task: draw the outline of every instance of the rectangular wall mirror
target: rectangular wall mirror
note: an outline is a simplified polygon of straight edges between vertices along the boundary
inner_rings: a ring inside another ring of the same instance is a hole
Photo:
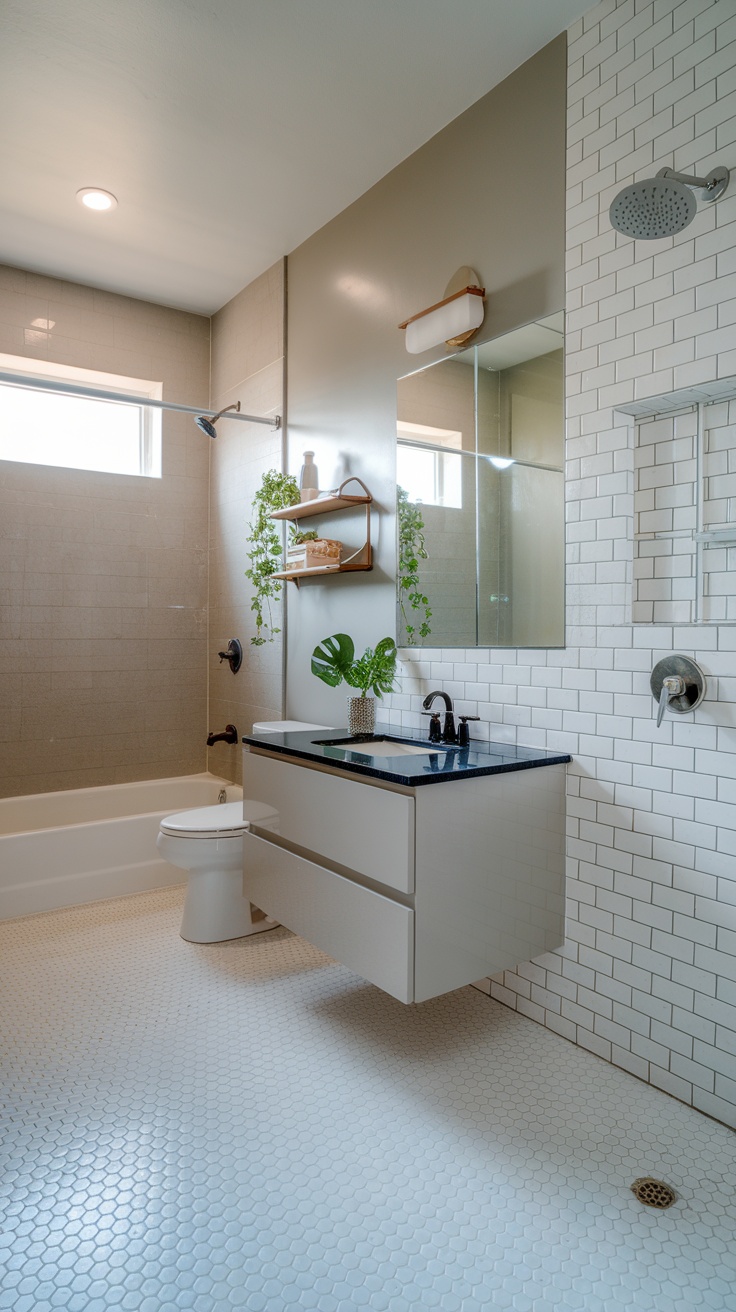
[[[397,640],[401,647],[560,647],[564,645],[564,428],[563,313],[559,313],[464,351],[399,379],[397,412],[397,509],[398,513]]]

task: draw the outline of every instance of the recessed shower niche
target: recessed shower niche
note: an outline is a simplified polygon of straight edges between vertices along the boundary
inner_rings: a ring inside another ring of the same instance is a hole
[[[634,507],[634,548],[632,614],[633,623],[736,623],[736,387],[728,397],[696,404],[678,412],[641,417],[636,428]]]

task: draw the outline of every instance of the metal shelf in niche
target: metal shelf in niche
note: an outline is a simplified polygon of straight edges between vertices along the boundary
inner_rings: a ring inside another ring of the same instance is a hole
[[[673,540],[690,541],[706,546],[736,546],[736,525],[733,527],[699,531],[680,530],[664,531],[638,532],[634,534],[634,540],[641,541]]]

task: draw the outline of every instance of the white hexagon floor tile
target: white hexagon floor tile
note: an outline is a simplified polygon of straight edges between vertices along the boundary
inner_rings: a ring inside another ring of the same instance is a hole
[[[4,1078],[3,1171],[0,1187],[0,1309],[15,1312],[170,1312],[407,1311],[474,1312],[508,1308],[523,1312],[736,1309],[736,1135],[470,988],[415,1007],[403,1007],[283,929],[217,946],[194,946],[179,939],[180,888],[5,923],[0,928]],[[677,1190],[678,1202],[664,1213],[646,1208],[629,1192],[632,1179],[648,1173],[664,1179]]]

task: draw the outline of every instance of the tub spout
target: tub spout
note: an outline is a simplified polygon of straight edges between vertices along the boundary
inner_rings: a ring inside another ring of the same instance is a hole
[[[238,732],[236,727],[232,724],[227,724],[224,732],[216,734],[209,733],[205,744],[210,747],[216,743],[221,741],[232,745],[237,743],[238,739]]]

